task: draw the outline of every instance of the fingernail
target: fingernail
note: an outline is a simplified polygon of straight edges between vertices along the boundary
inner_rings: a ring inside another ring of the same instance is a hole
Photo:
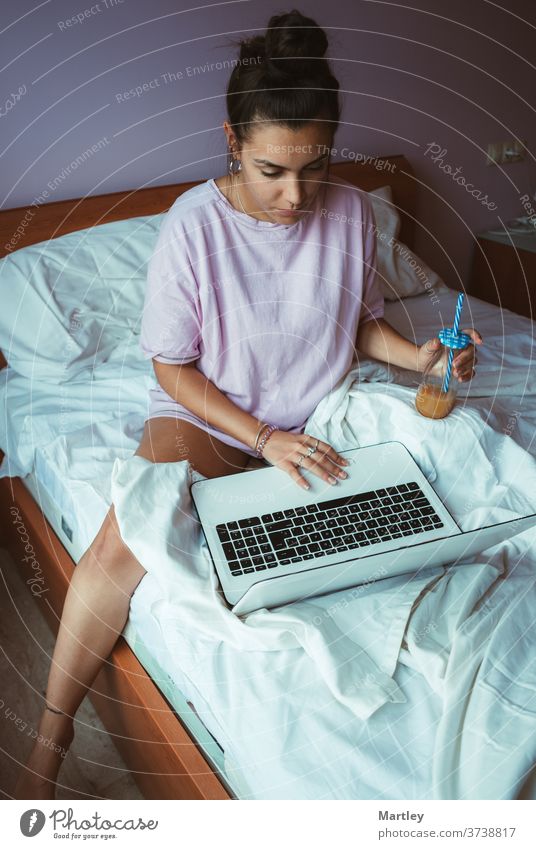
[[[330,484],[335,484],[337,483],[337,479],[335,477],[331,476],[328,479]]]
[[[343,465],[349,465],[349,460],[343,457],[341,461]]]
[[[302,485],[304,489],[308,490],[310,487],[311,486],[307,483],[303,483]]]
[[[347,473],[343,471],[341,471],[338,473],[340,478],[343,479],[347,478]]]

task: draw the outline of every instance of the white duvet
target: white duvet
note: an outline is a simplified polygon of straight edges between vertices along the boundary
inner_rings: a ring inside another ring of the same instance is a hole
[[[536,757],[536,581],[535,531],[522,534],[466,564],[430,570],[418,580],[404,576],[282,607],[237,618],[225,606],[217,592],[216,580],[189,495],[187,462],[154,465],[137,456],[114,462],[111,492],[122,537],[145,568],[160,581],[162,593],[149,610],[160,630],[161,638],[220,725],[218,739],[237,764],[254,798],[364,798],[367,791],[359,740],[385,722],[395,723],[407,713],[407,696],[394,677],[397,660],[421,673],[438,699],[432,736],[426,727],[427,705],[414,704],[415,727],[434,741],[427,766],[429,797],[446,799],[515,798]],[[508,436],[494,431],[479,410],[461,404],[447,419],[435,422],[424,419],[413,409],[414,390],[394,384],[363,382],[367,373],[355,369],[318,407],[305,430],[342,449],[396,439],[406,445],[464,530],[536,511],[536,461]],[[385,768],[385,798],[410,798],[410,784],[396,788],[390,780],[387,752],[370,767],[376,772]],[[406,752],[391,752],[392,757],[412,759],[416,743],[408,739]],[[406,647],[399,651],[407,623]]]
[[[240,620],[216,606],[214,575],[190,510],[185,463],[150,465],[129,459],[141,435],[151,377],[149,364],[140,362],[134,338],[127,359],[95,368],[92,381],[68,381],[62,389],[9,373],[1,385],[0,447],[8,450],[0,474],[27,474],[45,454],[47,467],[66,477],[77,505],[81,498],[85,510],[77,510],[77,527],[89,545],[111,502],[110,480],[115,458],[113,484],[128,543],[135,548],[135,518],[141,511],[139,480],[164,487],[146,501],[151,547],[163,556],[148,555],[144,565],[158,577],[170,570],[174,579],[166,586],[151,578],[141,582],[131,605],[131,623],[143,634],[149,616],[159,637],[150,647],[164,671],[179,684],[225,751],[228,772],[243,798],[346,798],[351,799],[514,798],[535,756],[534,543],[528,532],[469,564],[428,574],[429,590],[409,612],[421,589],[404,577],[324,597]],[[442,423],[422,420],[413,409],[414,389],[377,380],[414,383],[416,375],[395,373],[369,363],[360,373],[361,385],[348,383],[329,395],[310,419],[309,428],[341,448],[396,438],[406,443],[463,528],[535,510],[534,468],[536,408],[531,322],[468,297],[466,322],[481,329],[485,342],[468,402]],[[451,322],[456,295],[452,292],[435,307],[426,296],[386,305],[386,318],[406,336],[423,342],[432,329]],[[187,597],[211,615],[193,623],[186,605]],[[189,570],[183,551],[198,553],[195,572]],[[166,544],[186,528],[170,558]],[[182,491],[182,515],[175,507]],[[406,624],[407,648],[400,648]],[[175,527],[169,519],[182,517]]]

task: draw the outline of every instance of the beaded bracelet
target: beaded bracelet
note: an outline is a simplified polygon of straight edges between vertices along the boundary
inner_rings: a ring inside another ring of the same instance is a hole
[[[256,451],[258,457],[262,457],[264,447],[267,441],[273,433],[273,432],[277,430],[277,427],[273,425],[267,425],[263,431]]]
[[[263,423],[259,429],[256,438],[254,446],[254,449],[257,453],[258,449],[259,440],[264,430],[270,426],[269,424]]]

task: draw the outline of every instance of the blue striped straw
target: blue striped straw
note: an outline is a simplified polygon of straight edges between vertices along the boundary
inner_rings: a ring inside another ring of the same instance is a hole
[[[464,293],[462,292],[458,296],[452,332],[454,336],[458,335],[459,324],[464,300]],[[450,348],[448,358],[447,369],[442,388],[442,392],[448,392],[451,377],[453,357],[453,348]]]

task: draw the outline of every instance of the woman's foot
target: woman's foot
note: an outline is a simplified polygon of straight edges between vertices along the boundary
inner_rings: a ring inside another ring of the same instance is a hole
[[[14,794],[14,799],[54,799],[57,776],[61,766],[74,737],[73,721],[71,717],[47,708],[43,713],[39,728],[39,732],[29,757],[21,771],[15,787]]]

